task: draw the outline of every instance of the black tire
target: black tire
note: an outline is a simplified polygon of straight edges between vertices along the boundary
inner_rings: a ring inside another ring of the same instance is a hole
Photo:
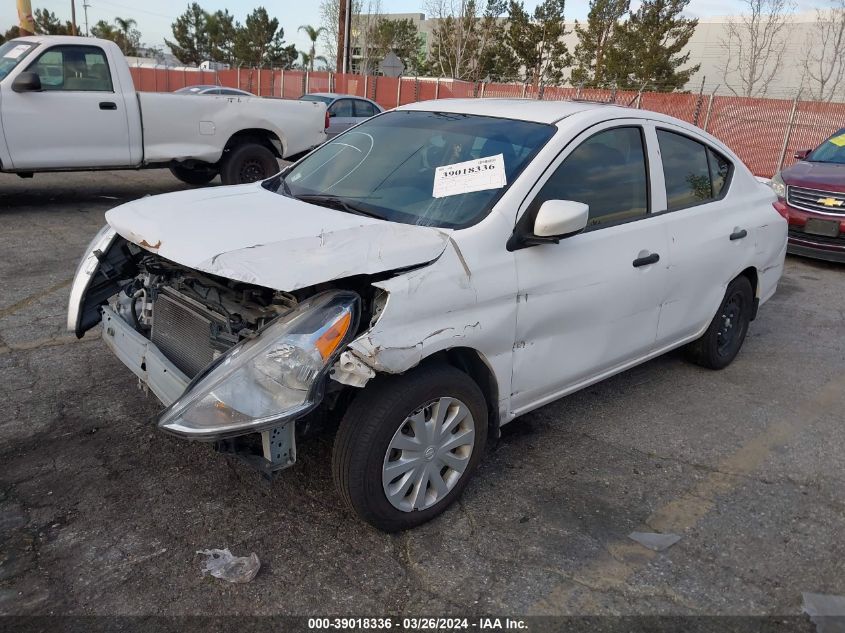
[[[221,177],[223,184],[227,185],[244,184],[267,179],[280,171],[278,161],[274,153],[266,146],[256,143],[246,143],[237,146],[228,151],[222,162]]]
[[[719,370],[728,366],[737,356],[744,342],[749,326],[753,310],[754,294],[751,283],[746,276],[739,276],[729,284],[724,298],[713,320],[704,335],[699,339],[688,345],[686,351],[688,359],[699,365],[710,369]]]
[[[344,501],[365,521],[384,532],[395,532],[415,527],[432,519],[449,507],[460,495],[483,456],[488,432],[487,406],[483,394],[475,382],[462,371],[447,365],[432,365],[401,375],[376,378],[354,399],[343,418],[335,439],[332,462],[335,485]],[[397,508],[389,501],[382,482],[383,470],[389,446],[395,435],[405,426],[406,418],[432,401],[445,397],[454,398],[467,406],[473,420],[466,424],[474,426],[474,440],[466,467],[447,494],[425,509],[406,511]]]
[[[205,185],[211,182],[218,174],[217,170],[213,168],[190,168],[180,164],[176,163],[170,165],[170,171],[175,177],[186,184],[198,186]]]

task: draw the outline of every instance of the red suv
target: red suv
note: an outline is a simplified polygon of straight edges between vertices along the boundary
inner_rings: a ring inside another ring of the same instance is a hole
[[[797,163],[774,176],[770,184],[780,199],[775,205],[780,213],[789,221],[788,253],[820,259],[845,263],[845,127],[837,132],[815,149],[796,152]]]

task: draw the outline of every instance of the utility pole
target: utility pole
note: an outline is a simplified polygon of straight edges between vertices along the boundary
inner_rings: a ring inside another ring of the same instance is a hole
[[[71,27],[71,34],[76,37],[77,33],[76,18],[75,4],[75,0],[71,0],[71,10],[72,14]]]
[[[336,73],[345,73],[349,72],[350,58],[349,52],[351,43],[351,19],[352,7],[354,0],[339,0],[338,11],[339,26],[338,31],[337,56]]]
[[[85,25],[85,33],[86,37],[90,35],[89,31],[88,14],[88,10],[91,6],[87,0],[83,0],[84,17]]]

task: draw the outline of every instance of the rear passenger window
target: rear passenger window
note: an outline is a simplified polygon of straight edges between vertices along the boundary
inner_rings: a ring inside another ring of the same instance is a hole
[[[731,166],[729,161],[705,145],[682,135],[659,129],[657,133],[661,153],[667,197],[667,207],[670,212],[714,200],[720,197],[726,186]]]
[[[589,225],[600,225],[635,218],[646,215],[648,206],[647,171],[641,127],[623,127],[601,132],[587,139],[569,155],[545,184],[529,209],[530,217],[536,217],[536,213],[542,203],[548,200],[570,200],[589,204]]]
[[[355,116],[358,118],[367,117],[371,117],[378,113],[374,106],[369,102],[360,100],[356,100],[354,106],[355,104]]]

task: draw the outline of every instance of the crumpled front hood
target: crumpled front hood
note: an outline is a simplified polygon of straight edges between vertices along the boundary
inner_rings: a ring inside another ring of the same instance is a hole
[[[371,274],[428,263],[438,258],[449,240],[449,231],[428,227],[407,225],[359,216],[310,204],[268,191],[258,184],[202,189],[144,198],[115,208],[106,213],[106,220],[121,236],[149,251],[184,266],[235,280],[284,291],[291,291],[324,282],[359,274]]]

